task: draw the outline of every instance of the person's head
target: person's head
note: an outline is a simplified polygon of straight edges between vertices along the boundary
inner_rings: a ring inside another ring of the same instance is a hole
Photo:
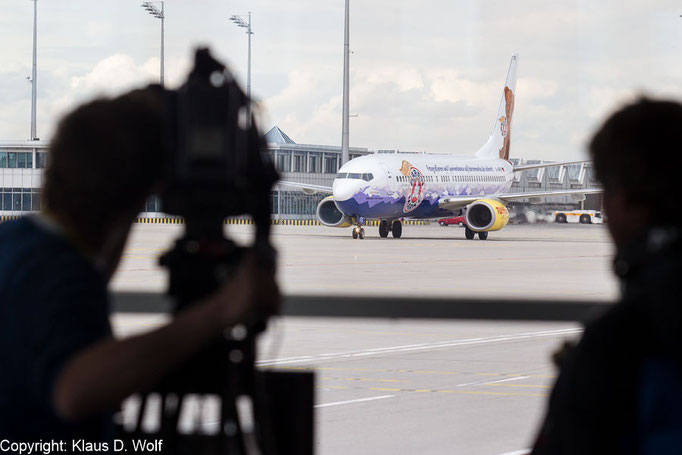
[[[682,212],[677,207],[679,198],[676,189],[678,175],[682,167],[682,104],[670,101],[657,101],[644,98],[626,106],[609,117],[592,139],[589,148],[597,178],[602,184],[604,191],[604,202],[610,231],[617,245],[621,246],[638,233],[650,226],[682,226]]]
[[[75,109],[61,120],[51,144],[43,185],[43,206],[73,233],[83,245],[94,252],[100,251],[110,236],[111,230],[125,222],[131,223],[160,180],[162,165],[162,109],[159,89],[149,88],[144,90],[136,90],[113,99],[97,99]]]

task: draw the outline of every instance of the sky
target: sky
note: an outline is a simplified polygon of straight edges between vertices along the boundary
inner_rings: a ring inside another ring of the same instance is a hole
[[[518,0],[513,2],[492,0],[351,0],[350,25],[350,146],[459,154],[474,153],[485,141],[492,129],[511,54],[520,54],[510,157],[550,160],[583,159],[590,136],[609,113],[640,96],[682,99],[682,6],[670,1],[627,2],[607,0]],[[344,0],[294,0],[287,2],[264,0],[166,0],[165,5],[165,75],[167,87],[179,87],[191,66],[193,48],[207,44],[215,55],[227,63],[244,87],[247,70],[247,35],[228,18],[252,12],[252,91],[263,131],[277,125],[299,144],[341,145],[341,131]],[[37,132],[40,139],[51,139],[60,116],[94,96],[112,96],[159,80],[160,22],[142,9],[139,1],[38,0]],[[0,0],[0,141],[29,139],[30,133],[31,84],[33,2],[26,0]]]

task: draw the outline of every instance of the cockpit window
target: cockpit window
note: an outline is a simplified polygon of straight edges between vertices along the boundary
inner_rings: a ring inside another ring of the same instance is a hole
[[[351,179],[358,179],[366,181],[369,181],[373,179],[373,174],[369,173],[337,173],[336,178],[342,179],[346,178]]]

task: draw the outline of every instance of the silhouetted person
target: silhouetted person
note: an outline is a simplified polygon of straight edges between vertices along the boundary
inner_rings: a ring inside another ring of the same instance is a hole
[[[589,147],[597,177],[603,185],[603,198],[608,227],[617,249],[613,268],[621,283],[622,295],[620,301],[597,320],[587,325],[579,344],[563,356],[557,381],[552,392],[546,417],[538,435],[533,454],[682,454],[682,302],[680,298],[682,263],[682,211],[679,205],[679,186],[682,167],[682,105],[672,102],[643,99],[613,114],[595,135]]]
[[[248,257],[231,280],[209,298],[188,307],[168,324],[148,333],[117,341],[111,334],[107,285],[118,264],[131,226],[149,196],[160,186],[163,155],[160,140],[162,130],[160,97],[154,89],[138,90],[114,99],[99,99],[77,108],[61,121],[51,145],[43,184],[44,212],[0,224],[0,439],[18,442],[46,441],[52,438],[65,439],[69,448],[73,438],[84,438],[97,444],[113,438],[112,414],[125,397],[150,388],[173,369],[237,322],[257,306],[260,311],[275,312],[280,298],[271,272],[257,268],[253,259]]]

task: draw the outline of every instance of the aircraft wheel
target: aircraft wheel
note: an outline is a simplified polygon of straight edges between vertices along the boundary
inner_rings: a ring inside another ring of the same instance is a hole
[[[365,232],[364,228],[361,228],[358,235],[360,240],[365,238]]]
[[[352,237],[353,239],[357,239],[358,237],[358,233],[356,229],[354,228],[352,232]]]
[[[388,226],[388,221],[386,220],[381,220],[379,224],[379,231],[380,237],[384,238],[388,236],[389,231]]]
[[[465,235],[466,239],[470,240],[474,239],[475,233],[474,231],[467,227],[465,227]]]
[[[488,237],[488,232],[479,232],[478,235],[479,239],[482,240],[486,240]]]
[[[394,238],[400,238],[402,233],[402,224],[399,220],[395,220],[392,224],[392,233]]]

